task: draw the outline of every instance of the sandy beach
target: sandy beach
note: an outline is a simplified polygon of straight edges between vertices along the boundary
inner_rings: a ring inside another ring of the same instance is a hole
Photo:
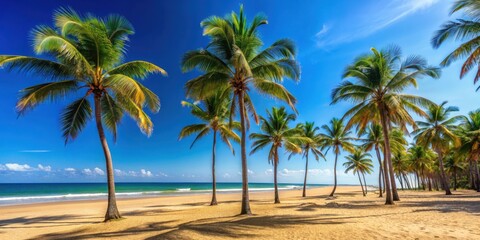
[[[453,196],[444,196],[442,192],[425,192],[401,191],[402,201],[394,206],[384,206],[384,200],[371,191],[365,198],[358,187],[339,187],[337,199],[327,199],[330,187],[309,189],[308,198],[301,198],[300,190],[281,191],[282,204],[273,204],[273,192],[261,192],[251,193],[251,205],[254,216],[238,216],[240,205],[240,193],[225,193],[218,196],[219,206],[208,206],[210,196],[206,194],[197,195],[135,199],[124,199],[117,201],[125,219],[106,223],[102,222],[106,201],[85,201],[35,204],[0,207],[0,239],[104,239],[108,238],[123,239],[253,239],[383,239],[387,238],[404,239],[480,239],[480,194],[466,190],[457,191]]]

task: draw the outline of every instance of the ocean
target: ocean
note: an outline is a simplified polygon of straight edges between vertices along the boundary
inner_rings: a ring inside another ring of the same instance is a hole
[[[12,205],[33,203],[67,201],[84,200],[107,199],[107,183],[0,183],[0,205]],[[211,192],[211,183],[195,183],[191,182],[175,183],[163,183],[157,182],[153,183],[116,183],[116,198],[154,197],[152,196],[194,194],[202,193],[207,194]],[[241,191],[241,183],[217,183],[217,192],[236,192]],[[264,191],[273,190],[273,183],[249,183],[249,191]],[[283,183],[279,185],[279,189],[301,189],[303,185],[297,184]],[[308,187],[328,186],[321,184],[309,184]]]

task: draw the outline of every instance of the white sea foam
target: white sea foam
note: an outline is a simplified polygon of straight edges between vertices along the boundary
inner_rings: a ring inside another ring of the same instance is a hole
[[[191,191],[191,188],[177,188],[176,191],[181,192],[187,192]]]

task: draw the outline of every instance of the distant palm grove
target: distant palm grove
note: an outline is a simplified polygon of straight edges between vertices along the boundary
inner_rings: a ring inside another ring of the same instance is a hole
[[[284,80],[299,81],[301,72],[295,43],[282,37],[270,45],[264,45],[259,34],[261,28],[268,27],[266,17],[260,14],[249,20],[240,5],[240,12],[233,12],[224,17],[212,16],[204,19],[200,24],[209,44],[185,53],[180,66],[183,72],[197,71],[199,75],[185,83],[186,99],[182,103],[199,121],[183,128],[179,134],[179,140],[194,135],[192,145],[209,134],[213,137],[211,165],[212,183],[212,205],[217,205],[215,164],[217,147],[227,147],[235,154],[234,145],[239,143],[242,181],[241,214],[252,214],[249,203],[248,174],[248,157],[260,151],[268,151],[267,161],[273,165],[274,203],[280,203],[277,175],[279,165],[294,155],[300,155],[305,162],[303,197],[307,196],[307,174],[310,160],[334,162],[334,184],[330,196],[334,198],[337,185],[337,164],[341,162],[346,170],[357,176],[364,197],[376,185],[375,193],[390,205],[401,199],[401,190],[444,191],[447,196],[460,187],[480,191],[480,176],[478,163],[480,155],[480,110],[472,110],[466,117],[455,113],[460,109],[445,102],[433,102],[423,97],[410,94],[406,90],[419,85],[416,80],[440,78],[441,67],[446,67],[455,61],[464,61],[460,71],[460,79],[473,69],[477,69],[473,82],[480,80],[480,4],[473,0],[457,0],[452,4],[451,13],[463,11],[466,18],[444,23],[433,35],[431,42],[434,48],[439,48],[448,40],[458,41],[459,45],[437,66],[429,65],[426,59],[417,55],[403,55],[400,46],[392,45],[380,48],[365,49],[365,53],[352,60],[343,72],[342,79],[332,91],[331,104],[347,102],[352,106],[344,115],[331,119],[328,123],[296,122],[296,99],[283,84]],[[65,99],[73,100],[61,113],[61,129],[65,143],[75,139],[89,120],[95,120],[100,142],[104,153],[108,188],[108,205],[104,221],[121,218],[116,202],[113,163],[104,128],[110,131],[115,142],[118,125],[125,114],[137,122],[140,130],[147,136],[153,132],[153,123],[144,109],[156,113],[160,108],[160,98],[140,81],[157,72],[166,76],[166,71],[155,64],[141,60],[124,62],[129,34],[134,34],[134,27],[124,18],[114,14],[101,19],[90,14],[82,15],[69,8],[61,8],[55,12],[53,26],[40,25],[33,30],[34,53],[43,57],[0,55],[0,67],[41,76],[48,81],[21,90],[16,108],[20,116],[44,102]],[[257,110],[251,95],[252,91],[279,100],[287,105]],[[373,172],[373,162],[378,163],[378,182],[366,184],[365,175]],[[251,124],[260,124],[259,132],[249,132]],[[334,159],[326,159],[327,152],[333,153]],[[248,137],[253,144],[249,147],[246,143]]]

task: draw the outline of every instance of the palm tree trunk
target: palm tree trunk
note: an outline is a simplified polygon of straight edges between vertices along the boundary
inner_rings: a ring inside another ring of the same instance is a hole
[[[358,171],[357,173],[359,180],[362,191],[363,196],[366,196],[362,182],[360,177],[360,173]]]
[[[244,214],[251,215],[251,211],[249,203],[248,179],[247,157],[246,152],[246,133],[245,116],[245,112],[244,93],[242,89],[238,94],[238,98],[240,111],[241,127],[241,150],[242,172],[242,200],[241,213],[239,214]]]
[[[432,179],[429,175],[428,180],[428,191],[431,192],[432,190]]]
[[[426,190],[426,186],[425,179],[424,169],[422,167],[421,174],[421,176],[422,188],[424,192]]]
[[[478,160],[474,162],[474,167],[476,178],[476,182],[477,192],[480,192],[480,174],[478,166]]]
[[[308,165],[308,151],[310,150],[306,149],[306,155],[305,153],[306,159],[305,172],[304,181],[303,190],[302,197],[306,197],[306,187],[307,181]]]
[[[403,177],[406,184],[408,190],[412,189],[411,188],[411,186],[407,176],[407,174],[403,174]]]
[[[390,180],[388,175],[392,173],[388,171],[389,166],[391,169],[390,158],[390,146],[388,128],[389,126],[387,122],[387,118],[386,113],[383,107],[384,106],[380,106],[380,114],[384,139],[384,172],[386,196],[386,200],[385,204],[388,205],[392,205],[394,204],[393,199],[392,192],[390,188]]]
[[[469,163],[469,168],[470,188],[472,189],[476,189],[475,177],[475,173],[473,165],[473,162],[470,158]]]
[[[453,170],[454,178],[454,191],[458,190],[457,189],[457,170],[455,166]]]
[[[376,144],[375,149],[376,153],[379,164],[379,197],[383,197],[382,184],[382,179],[383,173],[382,166],[382,162],[380,154],[379,148]]]
[[[401,190],[403,191],[404,190],[404,186],[403,182],[402,175],[400,172],[397,176],[397,177],[399,181],[401,186]]]
[[[212,199],[210,205],[213,206],[213,205],[217,205],[216,192],[216,178],[215,169],[216,151],[216,138],[217,132],[215,129],[213,132],[213,137],[212,156]]]
[[[443,162],[443,157],[441,152],[440,149],[436,148],[435,150],[436,150],[438,157],[439,165],[441,176],[442,186],[443,184],[444,190],[445,188],[446,195],[452,195],[451,190],[450,192],[449,182],[446,176],[446,175]]]
[[[338,153],[335,154],[334,170],[334,187],[330,195],[328,196],[333,197],[336,190],[337,184],[337,173],[336,175],[337,165]]]
[[[114,179],[113,166],[111,155],[105,135],[101,120],[102,112],[101,106],[100,102],[101,96],[100,94],[95,94],[94,98],[95,114],[96,124],[100,140],[103,150],[106,162],[107,181],[108,187],[108,204],[107,209],[104,220],[105,222],[110,220],[122,218],[119,212],[116,204],[115,187]]]
[[[274,186],[275,198],[274,202],[275,204],[279,204],[280,202],[279,198],[278,185],[277,178],[278,160],[278,148],[275,149],[274,164]]]
[[[391,158],[392,153],[391,155],[390,142],[389,145],[389,155],[388,162],[390,174],[391,189],[393,198],[393,201],[400,201],[397,188],[396,183],[393,165]],[[389,132],[392,128],[392,124],[389,119],[388,114],[385,113],[386,122],[388,125]]]
[[[364,173],[362,172],[363,181],[365,186],[365,195],[368,194],[367,182],[366,184],[366,182]]]
[[[419,176],[418,172],[416,172],[417,182],[417,189],[420,190],[420,174]]]

